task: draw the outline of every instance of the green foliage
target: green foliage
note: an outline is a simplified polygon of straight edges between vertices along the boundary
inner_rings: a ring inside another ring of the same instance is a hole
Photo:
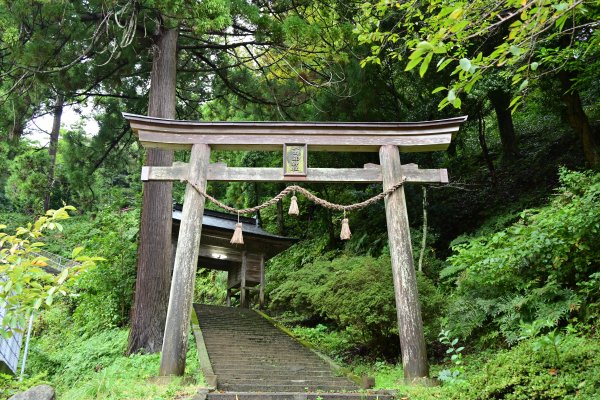
[[[69,205],[57,210],[48,210],[45,216],[40,217],[34,224],[29,223],[26,227],[19,227],[13,236],[0,231],[0,275],[2,279],[0,289],[0,301],[4,302],[6,312],[2,322],[2,335],[10,335],[13,329],[24,326],[27,319],[30,315],[38,310],[51,306],[56,298],[67,295],[68,283],[81,273],[95,266],[95,261],[103,260],[96,257],[92,258],[80,255],[82,248],[77,246],[69,256],[77,263],[70,267],[65,268],[57,274],[53,274],[45,269],[48,259],[37,254],[36,250],[43,246],[42,242],[36,241],[48,230],[63,230],[62,224],[58,222],[69,218],[68,211],[75,209]],[[0,225],[0,230],[4,229],[6,225]]]
[[[446,355],[450,356],[450,361],[454,368],[446,369],[441,370],[438,375],[440,381],[447,383],[456,383],[464,380],[464,372],[462,351],[464,350],[464,346],[458,346],[459,338],[450,338],[450,331],[446,330],[442,330],[439,335],[438,338],[441,343],[448,347],[446,351]]]
[[[362,20],[355,29],[359,42],[371,45],[371,54],[362,61],[363,65],[369,63],[381,64],[381,60],[385,55],[392,59],[407,59],[405,69],[409,71],[419,67],[419,75],[423,77],[433,64],[438,73],[447,70],[453,78],[450,85],[439,87],[432,92],[445,91],[446,95],[439,104],[440,109],[450,104],[457,108],[461,107],[460,93],[469,93],[477,82],[491,73],[500,70],[520,92],[526,91],[530,82],[544,75],[543,71],[555,68],[569,70],[592,70],[595,64],[600,36],[596,30],[587,28],[589,24],[598,19],[599,11],[597,6],[583,2],[566,2],[559,0],[540,2],[529,2],[517,0],[506,0],[493,3],[483,0],[467,2],[434,1],[422,3],[412,1],[392,3],[383,0],[362,4]],[[513,109],[522,95],[516,95],[510,105]],[[579,36],[581,40],[573,40],[573,36]]]
[[[28,377],[22,380],[13,375],[9,375],[0,373],[0,398],[7,399],[14,395],[18,393],[26,390],[34,386],[48,383],[47,379],[45,374],[40,374],[30,377]]]
[[[600,174],[571,172],[563,170],[560,177],[562,185],[551,204],[537,210],[528,210],[523,212],[519,221],[501,231],[472,239],[467,243],[455,246],[456,253],[449,259],[450,265],[442,271],[441,276],[455,281],[457,286],[452,296],[448,319],[450,330],[464,338],[473,335],[483,335],[500,336],[511,344],[517,339],[520,321],[531,322],[537,319],[549,320],[554,327],[570,318],[580,317],[591,324],[597,316],[598,292],[589,286],[589,281],[597,281],[596,271],[600,262],[600,253],[595,245],[600,229]]]
[[[400,365],[392,365],[380,362],[365,365],[361,364],[354,367],[354,372],[360,375],[375,376],[377,389],[396,389],[404,397],[413,400],[447,399],[466,400],[486,400],[497,399],[518,400],[541,399],[598,399],[600,391],[600,345],[596,338],[587,339],[564,333],[561,348],[562,362],[557,368],[552,348],[546,347],[536,350],[535,340],[529,339],[508,350],[502,350],[492,353],[488,351],[464,356],[464,380],[449,385],[445,384],[440,387],[407,386],[403,385],[403,372]],[[432,365],[432,373],[435,374],[447,367],[444,365]]]
[[[469,379],[469,385],[465,387],[460,395],[456,394],[453,398],[470,399],[484,399],[501,398],[509,400],[544,399],[597,399],[600,388],[600,345],[597,340],[586,339],[568,335],[562,345],[562,357],[560,365],[556,366],[554,350],[550,347],[545,347],[535,350],[536,346],[535,341],[526,341],[507,351],[501,351],[492,358],[478,374]]]
[[[121,210],[106,208],[96,214],[94,218],[83,216],[73,218],[72,223],[64,226],[63,236],[52,238],[47,247],[51,251],[61,254],[61,249],[73,246],[82,246],[94,254],[102,254],[105,260],[76,281],[71,288],[77,293],[70,298],[74,321],[78,328],[90,333],[105,329],[124,326],[128,323],[135,281],[138,231],[139,227],[139,211],[135,209]]]
[[[43,212],[43,205],[44,197],[47,191],[48,183],[48,172],[50,161],[49,154],[45,151],[30,150],[16,157],[10,164],[10,175],[6,183],[6,195],[16,209],[30,213],[39,213]]]
[[[46,329],[46,334],[32,341],[28,368],[29,372],[45,371],[48,380],[55,385],[59,399],[116,399],[134,398],[139,399],[170,399],[193,394],[198,388],[191,386],[184,387],[183,378],[174,380],[167,385],[154,384],[147,380],[158,373],[160,354],[136,354],[129,356],[123,356],[127,343],[128,331],[115,329],[103,330],[89,336],[80,336],[75,332],[65,331],[65,326],[56,326],[61,322],[56,320],[60,313],[55,313]],[[190,340],[187,358],[188,386],[191,377],[194,384],[201,381],[194,342]],[[57,341],[62,344],[57,347]]]
[[[305,327],[297,326],[292,329],[293,333],[302,340],[309,342],[321,351],[331,356],[339,359],[343,356],[353,352],[357,341],[360,340],[358,332],[352,332],[351,328],[341,331],[332,329],[322,324],[318,324],[314,327]]]
[[[225,303],[227,292],[227,273],[222,271],[208,270],[200,267],[197,272],[195,285],[194,288],[194,303],[220,305],[224,305]]]
[[[291,273],[286,281],[272,291],[270,296],[272,307],[292,310],[308,319],[318,316],[334,322],[338,328],[356,332],[356,338],[362,341],[362,345],[369,347],[376,352],[384,352],[390,341],[396,342],[397,323],[393,284],[390,260],[388,256],[376,258],[365,256],[341,256],[331,260],[320,258]],[[418,275],[418,283],[425,325],[429,327],[437,327],[436,333],[440,330],[437,318],[444,307],[445,298],[425,275]],[[428,336],[433,329],[427,329]]]

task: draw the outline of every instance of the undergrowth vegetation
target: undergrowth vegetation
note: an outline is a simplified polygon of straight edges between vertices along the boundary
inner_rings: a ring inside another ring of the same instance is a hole
[[[494,233],[475,237],[453,248],[456,253],[448,259],[448,265],[441,273],[441,278],[456,286],[449,300],[448,326],[455,334],[465,338],[487,340],[504,340],[510,345],[519,339],[522,322],[542,320],[547,328],[553,329],[570,321],[581,324],[585,328],[595,332],[599,315],[600,253],[598,246],[598,238],[600,234],[600,174],[570,172],[563,170],[560,177],[561,185],[551,203],[547,206],[537,209],[523,211],[518,221],[507,228]]]
[[[513,214],[499,216],[477,232],[456,239],[452,254],[444,263],[439,273],[417,274],[429,355],[440,362],[432,367],[432,375],[443,380],[444,386],[436,388],[415,388],[402,385],[402,370],[390,357],[397,349],[397,329],[389,257],[384,253],[378,257],[334,253],[309,258],[304,264],[296,249],[278,257],[274,263],[296,262],[281,283],[271,288],[271,306],[274,311],[283,310],[279,320],[296,326],[293,333],[329,354],[352,365],[357,374],[375,376],[377,388],[394,388],[414,399],[446,398],[459,399],[591,399],[600,398],[600,361],[598,339],[598,325],[600,297],[600,249],[597,244],[600,233],[600,172],[577,172],[561,169],[559,179],[560,185],[551,196],[547,205]]]
[[[188,348],[186,376],[171,381],[166,384],[150,379],[157,376],[160,359],[160,354],[136,354],[129,356],[124,356],[127,344],[128,329],[106,329],[94,334],[79,335],[75,332],[69,335],[57,326],[58,321],[47,321],[50,327],[46,328],[45,334],[32,342],[29,364],[29,371],[44,371],[44,378],[55,386],[59,399],[79,400],[90,399],[170,399],[178,396],[194,394],[202,380],[196,354],[195,341],[190,340]],[[56,309],[50,318],[64,319],[66,311]]]
[[[99,259],[76,277],[67,281],[65,294],[37,313],[27,360],[25,378],[22,382],[11,376],[0,374],[0,398],[5,399],[36,384],[48,383],[55,387],[58,400],[119,399],[173,399],[194,394],[203,382],[197,359],[195,343],[191,338],[188,345],[186,376],[163,383],[157,379],[160,359],[160,354],[136,354],[125,356],[128,334],[127,324],[131,302],[135,271],[135,254],[137,246],[138,212],[108,208],[93,216],[77,216],[60,224],[60,231],[38,238],[47,244],[41,247],[69,261],[71,254],[65,249],[74,248],[85,248],[87,254],[104,254],[105,258]],[[42,264],[45,259],[25,255],[21,258]],[[12,225],[24,219],[14,218]]]

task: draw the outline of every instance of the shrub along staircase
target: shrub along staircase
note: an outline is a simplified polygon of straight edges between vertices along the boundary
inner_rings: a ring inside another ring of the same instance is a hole
[[[197,315],[201,332],[197,332],[199,352],[202,353],[204,347],[208,357],[201,357],[202,366],[203,370],[216,375],[216,390],[206,394],[206,399],[235,400],[247,400],[270,399],[274,400],[327,399],[389,399],[394,398],[388,393],[375,393],[361,392],[357,384],[341,374],[332,371],[332,364],[285,333],[255,311],[246,309],[195,304],[194,308]]]

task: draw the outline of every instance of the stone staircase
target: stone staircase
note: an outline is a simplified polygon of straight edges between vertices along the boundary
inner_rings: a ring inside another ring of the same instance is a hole
[[[392,399],[389,393],[373,393],[361,392],[355,383],[339,372],[334,372],[330,363],[276,327],[269,321],[256,312],[248,309],[203,305],[196,305],[194,307],[197,315],[202,336],[212,370],[216,376],[217,390],[206,394],[206,399],[235,400],[248,400],[269,399],[273,400],[336,399]]]

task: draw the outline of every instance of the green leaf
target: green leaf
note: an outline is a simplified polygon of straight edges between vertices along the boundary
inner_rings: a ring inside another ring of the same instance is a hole
[[[454,90],[455,89],[450,89],[447,96],[447,100],[450,102],[453,102],[456,98],[456,94]]]
[[[66,279],[68,275],[70,269],[66,268],[59,274],[57,281],[58,284],[63,284]]]
[[[434,89],[431,93],[434,94],[447,89],[446,87],[438,87]]]
[[[458,23],[452,26],[451,26],[450,30],[454,33],[456,33],[460,31],[466,27],[469,23],[469,21],[467,20],[463,20]]]
[[[519,88],[519,91],[523,91],[528,85],[529,82],[528,79],[525,79],[521,84]]]
[[[442,70],[446,67],[454,60],[450,59],[445,60],[443,59],[438,62],[438,68],[437,70],[438,72]]]
[[[565,15],[563,15],[559,18],[556,20],[555,24],[556,28],[561,32],[567,20],[568,16],[566,13]]]
[[[78,256],[84,248],[84,247],[79,246],[81,247],[76,247],[72,252],[71,258],[74,258]]]
[[[535,62],[531,63],[530,67],[532,71],[536,71],[539,65],[539,63],[538,62]]]
[[[460,66],[465,72],[469,72],[471,68],[471,64],[470,60],[466,58],[462,58],[459,62]]]
[[[408,64],[405,69],[405,71],[409,71],[416,67],[423,59],[422,57],[418,57],[413,59],[408,63]]]
[[[511,45],[509,49],[510,53],[514,56],[518,56],[522,54],[525,51],[519,47],[515,45]]]
[[[564,3],[555,4],[551,6],[553,7],[559,12],[565,11],[568,8],[569,4],[570,3],[562,2]]]
[[[523,97],[520,95],[515,97],[511,100],[511,101],[509,105],[509,108],[511,108]]]
[[[431,61],[433,56],[433,53],[429,53],[425,58],[422,64],[421,65],[419,72],[421,77],[422,78],[426,72]]]
[[[36,309],[39,309],[41,307],[43,300],[42,298],[38,298],[34,303],[33,307]]]
[[[426,52],[430,51],[434,49],[434,46],[430,43],[426,41],[421,41],[423,42],[418,43],[416,47],[416,48],[422,52]]]

